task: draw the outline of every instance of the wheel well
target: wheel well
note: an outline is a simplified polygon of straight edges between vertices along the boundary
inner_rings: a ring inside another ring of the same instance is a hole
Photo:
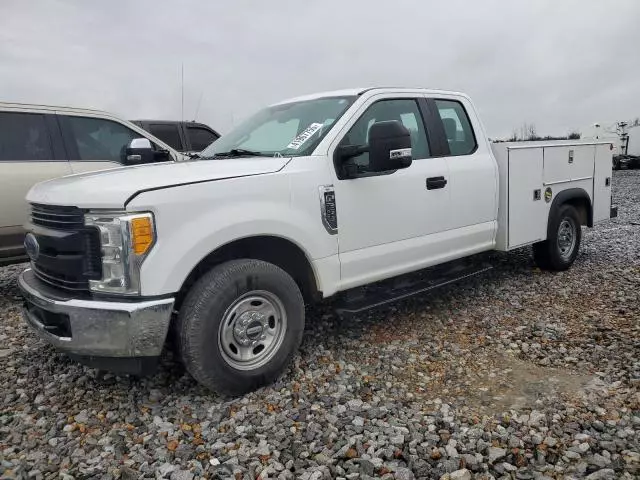
[[[288,273],[298,285],[306,302],[311,303],[321,297],[311,265],[305,253],[294,243],[281,237],[267,236],[256,236],[237,240],[223,246],[212,252],[200,261],[184,281],[176,300],[176,309],[179,309],[186,294],[192,285],[205,273],[213,267],[226,261],[243,258],[261,260],[277,265]]]
[[[593,227],[593,211],[591,201],[589,196],[585,190],[581,188],[572,188],[562,191],[557,194],[554,199],[550,211],[551,214],[554,210],[566,204],[573,206],[578,213],[581,225],[585,225],[589,227]]]
[[[580,220],[581,225],[593,226],[592,211],[591,204],[589,199],[581,196],[582,197],[574,197],[570,198],[563,202],[563,204],[567,204],[574,207],[578,213]]]

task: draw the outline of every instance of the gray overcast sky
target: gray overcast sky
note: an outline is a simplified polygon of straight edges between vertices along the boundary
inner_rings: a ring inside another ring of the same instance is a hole
[[[524,121],[536,124],[539,134],[563,134],[598,121],[603,123],[640,116],[640,0],[553,0],[549,1],[479,0],[442,1],[420,0],[226,1],[110,0],[106,1],[52,0],[46,1],[0,0],[0,101],[73,105],[104,109],[128,118],[181,118],[180,71],[184,62],[185,117],[191,120],[202,95],[198,118],[223,132],[259,107],[285,98],[321,90],[376,85],[420,86],[464,91],[471,95],[480,111],[490,136],[507,136]]]

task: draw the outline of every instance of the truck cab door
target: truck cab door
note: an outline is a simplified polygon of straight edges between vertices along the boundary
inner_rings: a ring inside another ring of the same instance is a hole
[[[497,165],[477,117],[470,102],[464,97],[442,95],[442,97],[427,98],[428,107],[435,121],[432,126],[437,135],[443,139],[439,145],[449,173],[449,188],[451,215],[449,227],[452,235],[456,240],[456,247],[466,255],[493,248],[497,224],[498,186],[498,174]]]
[[[445,247],[446,242],[436,237],[450,228],[450,199],[447,181],[448,171],[446,159],[432,156],[421,105],[423,100],[405,95],[384,94],[372,97],[362,105],[336,138],[329,150],[330,157],[334,158],[336,147],[348,145],[367,146],[369,128],[376,122],[392,120],[400,121],[411,133],[413,162],[409,167],[391,172],[375,173],[368,171],[368,152],[351,159],[359,172],[353,178],[339,179],[337,173],[334,182],[335,197],[338,222],[339,255],[341,267],[341,288],[346,289],[416,269],[417,264],[427,266]]]

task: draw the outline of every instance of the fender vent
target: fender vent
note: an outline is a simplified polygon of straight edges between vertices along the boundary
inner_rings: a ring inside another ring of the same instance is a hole
[[[328,233],[332,235],[338,233],[337,209],[334,189],[333,185],[325,185],[319,187],[321,214],[323,224]]]

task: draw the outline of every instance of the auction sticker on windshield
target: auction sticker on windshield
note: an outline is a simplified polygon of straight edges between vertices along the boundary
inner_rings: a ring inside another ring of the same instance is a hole
[[[303,131],[293,139],[289,145],[287,145],[287,148],[297,150],[301,146],[312,136],[320,129],[323,127],[323,123],[312,123]]]

